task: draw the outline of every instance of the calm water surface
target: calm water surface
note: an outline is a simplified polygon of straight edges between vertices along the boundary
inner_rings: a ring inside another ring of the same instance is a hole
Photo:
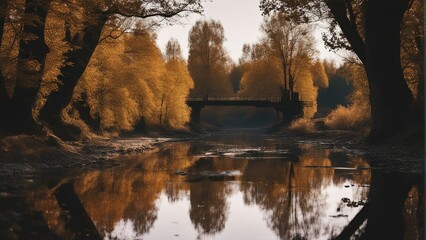
[[[71,179],[71,189],[81,203],[97,231],[105,239],[328,239],[338,236],[367,203],[374,173],[365,159],[342,150],[271,138],[265,135],[256,135],[247,133],[218,134],[192,141],[169,143],[158,151],[122,157],[116,160],[124,165],[108,169],[89,172]],[[63,208],[67,203],[62,203],[50,189],[36,189],[32,194],[34,208],[42,212],[50,228],[57,234],[66,238],[74,236],[81,221],[75,220],[79,215]],[[411,185],[400,192],[404,214],[397,228],[402,230],[407,225],[403,234],[405,239],[416,239],[419,235],[417,210],[418,196],[416,188]],[[362,220],[355,235],[367,230],[367,221]],[[381,206],[385,200],[376,198],[371,204],[379,201]],[[394,198],[385,192],[385,198]],[[78,223],[73,225],[73,219]]]

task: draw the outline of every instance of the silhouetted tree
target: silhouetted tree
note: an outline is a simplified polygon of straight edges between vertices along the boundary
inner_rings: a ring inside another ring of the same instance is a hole
[[[50,0],[26,0],[25,5],[25,11],[23,19],[24,23],[22,33],[22,38],[20,39],[16,81],[13,95],[8,104],[7,115],[7,126],[15,133],[33,133],[36,129],[36,123],[33,116],[33,108],[40,88],[44,70],[46,58],[50,48],[45,44],[45,24],[48,11],[50,4]]]

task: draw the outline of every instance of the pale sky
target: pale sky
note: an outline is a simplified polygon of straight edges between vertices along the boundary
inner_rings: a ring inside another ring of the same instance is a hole
[[[172,37],[177,39],[181,45],[183,55],[186,59],[188,55],[188,33],[197,20],[202,19],[212,19],[220,21],[224,28],[226,39],[224,45],[234,62],[238,62],[242,52],[242,47],[244,43],[254,43],[258,41],[261,35],[260,27],[262,20],[261,12],[259,8],[259,4],[260,0],[213,0],[203,2],[204,10],[204,15],[193,14],[187,19],[181,20],[181,24],[171,26],[167,26],[160,28],[158,32],[157,44],[163,52],[167,41]],[[332,59],[339,61],[340,57],[324,49],[319,30],[315,35],[317,39],[317,46],[320,58],[325,58]]]

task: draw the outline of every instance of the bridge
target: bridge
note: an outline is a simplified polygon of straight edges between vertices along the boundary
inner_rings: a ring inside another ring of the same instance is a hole
[[[283,117],[283,122],[289,122],[299,116],[303,116],[303,108],[313,106],[313,103],[308,101],[300,101],[297,95],[292,99],[281,97],[260,97],[256,98],[250,97],[225,97],[221,98],[217,97],[189,97],[186,99],[186,103],[191,109],[191,122],[198,123],[200,122],[201,111],[203,107],[210,106],[250,106],[262,108],[272,108],[281,113]]]

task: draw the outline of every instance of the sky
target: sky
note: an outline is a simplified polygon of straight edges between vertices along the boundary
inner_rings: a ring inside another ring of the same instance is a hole
[[[180,23],[170,26],[164,26],[156,33],[158,34],[157,43],[161,50],[164,51],[167,41],[172,37],[177,39],[181,45],[183,55],[187,59],[188,51],[188,33],[197,20],[204,19],[212,19],[220,21],[224,28],[226,39],[224,45],[233,61],[238,62],[242,52],[242,47],[244,43],[254,43],[258,41],[261,35],[260,26],[263,20],[259,6],[260,0],[208,0],[203,3],[204,11],[203,15],[192,14],[188,19],[180,19]],[[321,38],[321,32],[317,31],[315,34],[317,41],[317,46],[319,53],[319,58],[333,59],[338,62],[340,57],[335,54],[330,52],[324,48]]]

